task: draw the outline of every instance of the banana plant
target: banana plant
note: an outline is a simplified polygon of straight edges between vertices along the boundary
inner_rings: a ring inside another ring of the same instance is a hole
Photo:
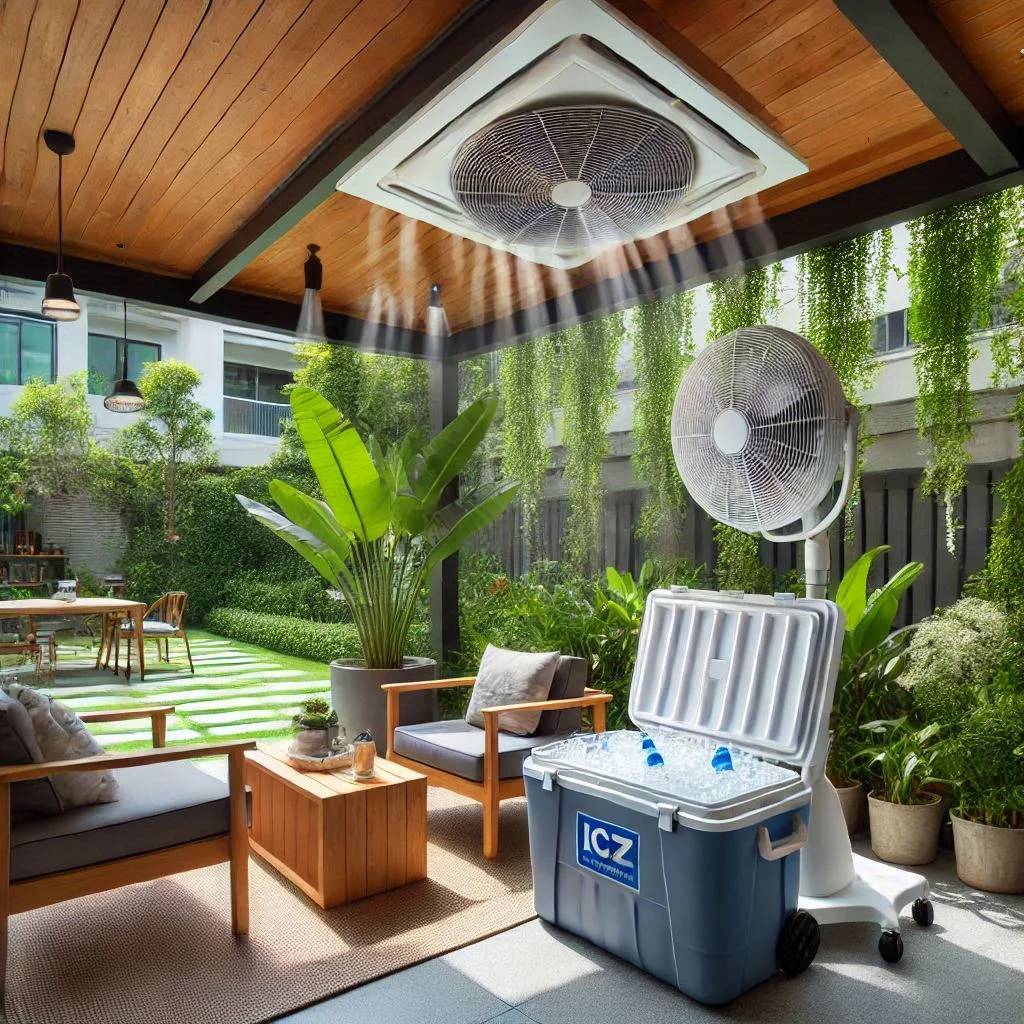
[[[451,501],[446,491],[477,450],[497,410],[498,398],[489,396],[473,403],[421,448],[413,433],[385,452],[373,438],[365,444],[353,424],[315,390],[299,385],[289,394],[294,422],[324,497],[317,500],[280,480],[271,481],[270,493],[280,512],[238,494],[240,505],[306,559],[346,599],[358,632],[367,668],[401,668],[407,639],[426,576],[434,566],[457,551],[473,533],[497,519],[517,494],[518,484],[506,482],[484,485]]]

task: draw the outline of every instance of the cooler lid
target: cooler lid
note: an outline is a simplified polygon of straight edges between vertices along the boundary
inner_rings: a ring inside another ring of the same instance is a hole
[[[829,717],[843,642],[843,616],[838,606],[828,600],[680,589],[654,591],[649,595],[641,627],[637,657],[629,698],[629,718],[642,729],[664,728],[721,740],[773,760],[796,765],[818,764],[826,755]]]

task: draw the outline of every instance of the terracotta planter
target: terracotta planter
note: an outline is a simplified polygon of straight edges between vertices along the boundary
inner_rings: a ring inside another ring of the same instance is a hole
[[[436,678],[436,662],[431,659],[406,657],[402,669],[369,669],[359,660],[339,660],[330,663],[331,703],[350,739],[367,728],[375,739],[379,756],[386,756],[386,725],[387,721],[386,696],[381,687],[383,683],[422,681]],[[437,690],[427,690],[403,694],[400,700],[400,724],[405,725],[437,720]]]
[[[851,785],[838,786],[834,784],[838,797],[849,836],[857,834],[861,817],[861,806],[863,798],[863,784],[858,782]]]
[[[1024,829],[1001,828],[973,822],[951,813],[956,859],[957,874],[962,881],[974,888],[989,892],[1019,894],[1024,892]]]
[[[933,862],[937,855],[938,841],[943,812],[942,800],[937,794],[924,794],[928,802],[909,805],[895,804],[870,793],[868,799],[872,851],[882,860],[903,865],[918,865]]]

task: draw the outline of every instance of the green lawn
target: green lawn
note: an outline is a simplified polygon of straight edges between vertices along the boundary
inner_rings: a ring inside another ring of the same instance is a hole
[[[234,738],[268,738],[288,734],[291,720],[301,701],[311,695],[329,695],[329,673],[326,665],[291,657],[193,629],[188,630],[196,672],[190,675],[182,641],[171,640],[171,664],[157,662],[155,645],[147,644],[147,673],[144,683],[135,675],[129,684],[120,676],[92,667],[93,651],[77,644],[63,644],[59,647],[56,677],[42,680],[41,687],[76,710],[96,710],[172,704],[177,710],[168,720],[167,743],[197,743]],[[108,749],[125,750],[149,745],[148,721],[92,724],[90,729]]]

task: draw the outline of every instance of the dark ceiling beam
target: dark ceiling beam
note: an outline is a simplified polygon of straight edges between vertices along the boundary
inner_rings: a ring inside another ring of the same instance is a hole
[[[335,192],[337,181],[433,98],[528,17],[545,0],[479,0],[428,46],[402,74],[353,118],[342,124],[320,149],[312,154],[245,225],[207,260],[193,278],[192,302],[202,303],[226,285],[246,267]],[[296,259],[296,282],[301,281],[301,259]],[[302,244],[319,242],[317,238],[308,238]]]
[[[906,221],[941,208],[1024,183],[1024,169],[996,176],[986,176],[966,153],[957,151],[747,228],[644,265],[610,279],[583,286],[572,293],[481,326],[458,331],[448,341],[448,356],[464,358],[521,342],[597,316],[671,294]]]
[[[65,271],[71,275],[76,291],[117,299],[123,299],[142,307],[214,320],[230,326],[294,334],[300,307],[290,302],[223,289],[201,306],[191,299],[191,281],[69,255],[64,256]],[[325,311],[326,342],[356,346],[368,352],[419,357],[439,356],[438,342],[419,332]],[[55,267],[55,257],[52,252],[11,244],[0,244],[0,278],[39,285]]]
[[[995,95],[963,53],[925,0],[835,0],[836,6],[885,61],[916,94],[983,170],[990,175],[1004,173],[1022,165],[1020,140],[1014,123]],[[1006,46],[1015,48],[1010,39]]]

